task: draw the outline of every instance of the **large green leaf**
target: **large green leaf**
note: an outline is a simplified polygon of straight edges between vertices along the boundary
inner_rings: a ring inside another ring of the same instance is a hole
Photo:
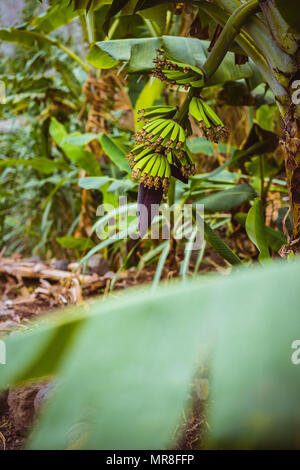
[[[28,330],[27,335],[11,335],[7,344],[7,356],[9,363],[9,367],[1,368],[0,384],[0,388],[6,388],[11,384],[19,384],[25,381],[34,380],[41,377],[50,376],[56,372],[65,352],[71,344],[78,330],[87,316],[87,312],[84,309],[78,308],[76,309],[66,309],[63,316],[59,313],[46,317],[39,323],[39,327]],[[13,361],[9,359],[13,357]]]
[[[213,156],[215,152],[215,148],[213,142],[209,141],[203,137],[191,137],[187,139],[187,143],[189,150],[193,153],[202,153],[206,155]]]
[[[105,19],[103,26],[105,32],[108,33],[110,20],[113,17],[122,10],[122,8],[126,6],[126,4],[128,4],[130,0],[113,0],[112,3],[111,7],[110,7]]]
[[[85,146],[93,140],[99,140],[101,135],[99,134],[91,133],[87,133],[85,134],[77,134],[69,135],[61,142],[64,144],[66,143],[81,147]]]
[[[79,179],[79,186],[85,189],[98,189],[100,188],[107,183],[112,181],[114,179],[112,178],[104,176],[103,176],[101,177],[84,177]]]
[[[41,76],[27,76],[22,74],[17,74],[15,75],[1,75],[1,80],[5,80],[5,83],[11,87],[11,92],[16,93],[41,93],[54,88],[54,81],[53,77],[46,77],[45,75]]]
[[[194,204],[204,204],[204,210],[207,212],[226,211],[234,208],[239,206],[248,200],[254,198],[256,194],[252,187],[245,183],[244,183],[231,188],[217,192],[199,199]]]
[[[159,38],[148,38],[142,42],[133,44],[132,45],[130,58],[127,69],[129,73],[133,73],[148,72],[152,70],[154,66],[153,62],[157,54],[157,49],[159,49],[161,43]]]
[[[68,143],[67,138],[68,134],[64,126],[60,123],[54,118],[52,118],[50,127],[49,132],[55,142],[63,151],[70,160],[75,163],[76,166],[85,170],[92,176],[101,175],[101,169],[99,164],[94,154],[84,149],[79,146]]]
[[[68,164],[62,160],[51,160],[45,157],[37,157],[39,158],[27,159],[22,159],[12,158],[5,160],[0,160],[0,167],[10,167],[16,165],[21,165],[25,166],[30,167],[42,173],[47,174],[53,173],[56,170],[62,170],[66,171],[70,169]]]
[[[85,251],[93,247],[95,245],[94,244],[91,239],[87,238],[77,237],[67,236],[63,236],[65,237],[57,237],[56,240],[62,247],[68,249],[72,249],[81,251]]]
[[[30,444],[32,449],[63,449],[71,445],[91,449],[160,449],[169,447],[188,395],[189,385],[197,363],[208,345],[212,353],[209,370],[211,393],[208,421],[210,425],[210,445],[216,447],[263,448],[264,445],[282,447],[297,446],[297,432],[300,422],[298,402],[300,379],[298,368],[291,362],[299,313],[297,283],[300,266],[298,261],[287,264],[276,262],[264,268],[239,270],[231,275],[161,288],[155,292],[145,289],[134,290],[109,301],[100,300],[42,321],[40,325],[24,333],[14,333],[6,341],[8,362],[0,376],[0,384],[2,388],[30,378],[36,378],[55,373],[59,378],[56,388],[37,425]],[[289,291],[289,307],[287,312],[286,295]]]
[[[278,252],[284,244],[287,244],[287,239],[285,235],[280,230],[276,230],[271,227],[266,226],[265,228],[267,239],[268,245],[276,252]]]
[[[138,111],[145,108],[152,106],[155,102],[161,95],[163,84],[157,79],[150,79],[145,86],[142,91],[139,95],[135,105],[135,126],[137,131],[143,127],[143,122],[138,120],[140,116],[139,117]]]
[[[167,2],[163,5],[159,5],[148,8],[146,7],[142,9],[137,9],[143,11],[139,11],[139,16],[154,23],[159,27],[161,32],[165,30],[167,18],[167,14],[169,9],[169,4],[168,6]]]
[[[129,73],[148,72],[153,68],[153,60],[157,54],[157,50],[162,46],[174,57],[187,63],[201,67],[206,60],[209,54],[208,50],[209,42],[204,40],[174,36],[163,36],[159,38],[123,39],[119,40],[103,41],[97,43],[91,47],[87,60],[89,63],[98,68],[110,68],[117,64],[118,61],[129,61],[128,69]],[[235,65],[234,53],[228,53],[215,74],[207,83],[208,86],[214,85],[245,78],[250,79],[257,71],[254,63],[249,63],[239,66]]]
[[[69,24],[78,14],[71,6],[69,0],[56,0],[46,11],[46,12],[34,18],[31,24],[35,29],[40,31],[46,34],[48,34],[62,26]]]
[[[102,147],[104,151],[109,157],[121,170],[125,171],[130,174],[131,174],[131,170],[128,161],[127,161],[125,152],[116,144],[114,142],[110,137],[104,134],[102,134],[100,138],[100,142]]]
[[[226,292],[222,289],[218,294],[222,299],[223,317],[218,326],[219,335],[216,339],[217,346],[210,370],[211,384],[211,407],[208,419],[212,432],[212,446],[219,449],[299,449],[298,431],[300,423],[299,397],[300,383],[299,365],[292,361],[292,355],[297,353],[293,347],[294,340],[299,340],[299,298],[297,286],[300,267],[299,263],[286,264],[278,262],[259,271],[244,273],[240,278],[234,277],[235,283],[234,287]]]
[[[113,67],[118,64],[118,60],[114,59],[114,58],[111,54],[111,50],[109,54],[98,44],[100,43],[97,43],[91,47],[88,55],[86,58],[87,62],[88,62],[93,66],[100,69],[108,69]],[[123,46],[122,42],[119,47]]]
[[[174,57],[184,62],[200,67],[204,64],[209,54],[208,49],[209,45],[209,41],[201,40],[195,38],[191,38],[168,36],[163,36],[163,44],[166,50]],[[235,57],[233,53],[228,52],[219,68],[213,76],[207,83],[208,86],[213,85],[220,84],[245,78],[249,78],[253,76],[254,70],[256,67],[252,64],[248,63],[240,66],[235,65]]]
[[[44,35],[38,32],[34,31],[27,30],[20,28],[12,28],[8,29],[0,29],[0,40],[10,42],[16,43],[24,47],[31,48],[36,45],[42,48],[51,46],[55,42],[51,38]]]
[[[260,199],[256,198],[252,207],[249,211],[247,216],[246,223],[246,230],[248,235],[250,239],[255,245],[258,249],[260,253],[259,257],[262,261],[266,259],[270,258],[266,231],[262,208],[262,204]]]
[[[98,42],[92,46],[86,59],[94,67],[103,69],[110,68],[117,64],[120,61],[130,61],[131,72],[150,71],[153,67],[153,60],[156,56],[157,50],[160,46],[161,42],[160,38],[141,38],[139,39],[122,39]],[[143,61],[139,65],[135,59],[137,57]],[[132,56],[132,50],[134,50],[134,56]],[[141,51],[143,55],[141,58]]]
[[[217,234],[204,220],[204,237],[206,241],[210,246],[214,248],[217,253],[218,253],[232,265],[241,265],[242,263],[240,259],[231,249]]]

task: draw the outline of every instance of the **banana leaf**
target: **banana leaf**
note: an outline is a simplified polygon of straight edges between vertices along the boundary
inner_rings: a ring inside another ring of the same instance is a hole
[[[89,175],[94,176],[101,176],[101,169],[98,161],[95,155],[81,147],[68,143],[67,138],[68,134],[64,126],[60,123],[54,118],[52,118],[49,131],[51,136],[56,144],[60,147],[68,158],[79,168],[86,170]]]
[[[15,28],[13,27],[9,29],[0,29],[0,40],[8,42],[16,43],[24,47],[31,48],[35,46],[42,48],[47,48],[53,45],[55,41],[48,37],[38,32],[24,29],[20,27],[21,28]]]
[[[190,38],[171,36],[163,36],[159,38],[124,39],[98,42],[91,47],[87,60],[89,63],[97,68],[109,68],[114,66],[120,61],[124,61],[128,62],[128,73],[141,73],[150,72],[153,68],[153,60],[157,54],[157,50],[162,46],[175,58],[195,66],[201,67],[206,60],[209,54],[208,49],[209,45],[208,41]],[[252,61],[243,65],[235,65],[234,53],[229,52],[215,74],[206,84],[211,86],[237,80],[245,79],[249,80],[253,79],[253,87],[255,87],[264,80]]]
[[[100,299],[79,308],[73,308],[44,319],[22,333],[12,333],[6,341],[7,365],[1,369],[0,388],[55,375],[56,385],[38,420],[29,444],[31,449],[160,449],[173,447],[174,432],[182,417],[184,407],[190,395],[191,387],[197,364],[204,364],[209,349],[210,403],[208,409],[210,448],[297,448],[297,431],[300,421],[298,402],[300,382],[299,369],[292,361],[299,314],[297,284],[300,264],[296,261],[286,264],[277,262],[265,267],[239,269],[230,276],[215,277],[161,287],[155,293],[150,289],[135,289],[104,302]],[[286,295],[289,291],[289,309],[286,308]]]
[[[209,195],[196,200],[194,204],[204,204],[204,208],[205,212],[227,211],[239,206],[245,202],[249,200],[254,198],[256,194],[252,187],[248,184],[244,183],[225,190],[216,192]]]
[[[35,17],[31,23],[31,25],[34,29],[44,33],[44,34],[48,34],[65,25],[69,24],[74,18],[78,16],[77,12],[71,7],[69,0],[56,0],[46,11],[46,12],[40,15]]]
[[[130,61],[130,60],[134,46],[140,46],[134,49],[135,55],[139,53],[141,49],[144,54],[143,63],[137,68],[134,60],[131,68],[137,72],[150,71],[153,67],[153,60],[157,54],[157,49],[161,46],[161,42],[160,38],[141,38],[139,39],[126,39],[106,41],[100,41],[91,46],[89,53],[86,59],[90,64],[97,68],[103,69],[110,68],[117,64],[120,61]]]

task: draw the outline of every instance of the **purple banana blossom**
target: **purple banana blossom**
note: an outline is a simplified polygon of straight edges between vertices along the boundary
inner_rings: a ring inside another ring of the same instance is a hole
[[[180,170],[177,166],[170,164],[171,172],[172,176],[184,183],[187,184],[188,182],[188,178],[182,175],[181,171]]]
[[[140,183],[138,193],[137,205],[138,205],[137,213],[138,217],[140,238],[143,238],[146,233],[151,225],[153,219],[159,212],[159,205],[162,199],[163,195],[163,188],[156,189],[153,187],[149,188],[142,183]],[[186,184],[188,183],[188,178],[184,177],[179,169],[175,165],[171,165],[171,175]]]

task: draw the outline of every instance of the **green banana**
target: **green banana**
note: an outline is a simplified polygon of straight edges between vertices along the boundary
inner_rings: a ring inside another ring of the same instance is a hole
[[[203,121],[205,125],[206,128],[210,128],[211,126],[211,124],[209,120],[206,115],[205,111],[202,104],[202,100],[198,99],[197,101],[197,105],[202,119],[199,119],[199,121]]]
[[[141,131],[144,131],[149,132],[157,126],[161,124],[161,123],[166,120],[162,118],[160,119],[158,119],[152,120],[141,129]]]
[[[199,80],[191,81],[190,83],[192,87],[197,88],[199,87],[200,88],[204,86],[204,80],[203,78]]]
[[[190,103],[189,107],[189,111],[192,116],[197,120],[201,120],[202,118],[202,116],[199,110],[197,103],[197,98],[193,97]]]
[[[162,155],[159,155],[159,166],[158,168],[155,176],[153,185],[156,190],[158,190],[161,186],[161,179],[160,175],[162,171],[162,168],[164,171],[165,159]]]
[[[161,158],[161,162],[157,176],[161,178],[165,177],[164,176],[167,163],[166,158],[162,156]]]
[[[165,139],[171,132],[175,124],[175,122],[173,121],[169,122],[164,129],[160,134],[160,137],[163,139]]]
[[[167,125],[168,121],[164,119],[163,122],[162,122],[153,128],[151,130],[148,134],[148,138],[150,136],[151,134],[151,138],[150,140],[154,138],[155,141],[157,137],[161,130],[164,130]],[[148,139],[147,137],[147,141]]]
[[[173,164],[173,157],[172,152],[168,152],[166,156],[167,157],[167,161],[169,164]]]
[[[180,128],[179,124],[175,123],[170,139],[171,142],[170,147],[170,148],[174,148],[176,146],[177,142],[177,138],[180,132]]]
[[[146,113],[155,111],[166,112],[170,111],[171,110],[175,110],[176,108],[172,106],[152,106],[141,110],[138,112],[144,112]]]
[[[180,126],[179,135],[179,140],[177,146],[180,142],[181,144],[180,146],[184,143],[186,139],[184,130],[182,126]]]
[[[182,85],[186,85],[191,83],[191,78],[193,77],[187,77],[183,79],[176,80],[177,84]]]
[[[148,162],[153,158],[153,154],[149,154],[151,155],[146,156],[142,159],[137,162],[133,169],[134,171],[138,171],[138,170],[142,171],[145,167]]]
[[[167,78],[172,80],[176,80],[176,81],[187,78],[191,79],[191,78],[195,77],[193,73],[185,73],[181,71],[176,71],[162,70],[162,71]]]
[[[176,111],[176,108],[171,106],[167,107],[153,107],[156,109],[152,109],[146,108],[147,109],[142,111],[144,111],[142,115],[144,119],[145,118],[152,118],[156,116],[162,115],[166,114],[165,115],[173,113]]]
[[[167,52],[165,52],[164,55],[166,59],[179,67],[182,68],[193,70],[196,74],[204,76],[203,75],[203,73],[201,69],[193,65],[183,62],[178,59],[176,59]]]
[[[143,128],[144,129],[148,132],[152,130],[152,129],[166,121],[167,120],[163,117],[164,118],[155,118],[150,120]]]
[[[149,160],[146,165],[141,172],[142,175],[149,175],[153,166],[155,162],[155,157],[154,159],[153,153],[151,157]]]
[[[148,148],[147,148],[144,150],[139,154],[135,157],[134,162],[137,163],[142,159],[149,155],[149,153],[152,153],[152,150]]]
[[[206,114],[210,120],[215,126],[219,126],[223,127],[224,125],[220,118],[217,115],[214,111],[205,101],[201,101],[201,103]]]
[[[171,175],[171,169],[169,164],[166,165],[165,173],[164,177],[168,179],[170,179]]]
[[[180,86],[181,85],[186,88],[189,86],[202,87],[204,84],[204,75],[203,71],[199,68],[193,65],[188,64],[172,57],[168,52],[163,52],[163,57],[155,60],[156,66],[154,71],[154,75],[161,80],[165,81],[169,81],[173,84]]]
[[[132,149],[131,153],[134,154],[134,155],[139,153],[140,149],[144,148],[144,145],[142,144],[140,144],[136,146]]]
[[[153,176],[155,178],[157,175],[160,167],[161,161],[161,155],[159,154],[154,154],[155,161],[152,168],[151,168],[150,172],[150,176]]]

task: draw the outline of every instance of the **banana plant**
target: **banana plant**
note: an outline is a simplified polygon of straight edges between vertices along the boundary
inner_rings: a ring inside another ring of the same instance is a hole
[[[136,144],[127,156],[133,171],[133,177],[139,181],[139,204],[150,205],[161,200],[164,192],[168,193],[173,176],[185,183],[196,173],[192,155],[187,144],[187,139],[191,133],[190,116],[197,120],[205,138],[215,142],[227,136],[226,128],[205,98],[206,88],[244,81],[249,89],[254,90],[261,82],[266,82],[274,96],[285,123],[285,129],[296,127],[286,123],[288,118],[294,116],[298,106],[291,103],[293,87],[288,100],[286,83],[288,72],[291,80],[296,77],[295,56],[291,44],[297,42],[298,34],[294,26],[287,27],[288,16],[279,2],[239,1],[221,2],[194,1],[193,11],[197,18],[211,18],[211,23],[223,26],[223,31],[210,52],[209,41],[195,38],[179,37],[174,16],[167,14],[164,26],[159,29],[155,21],[148,21],[145,16],[154,13],[156,6],[170,13],[170,2],[158,1],[85,1],[54,2],[44,16],[36,18],[26,27],[0,31],[0,39],[17,42],[29,47],[36,43],[45,48],[59,47],[87,71],[92,67],[102,69],[114,67],[120,62],[127,62],[127,72],[134,74],[151,73],[168,86],[186,91],[186,98],[180,106],[170,105],[151,106],[140,110],[139,118],[142,124],[137,127]],[[79,16],[87,32],[87,37],[91,45],[86,62],[51,36],[58,27],[71,21]],[[152,37],[141,37],[134,31],[135,38],[109,40],[122,22],[120,12],[128,17],[143,15],[144,25],[148,25],[148,34],[144,30],[143,35]],[[292,188],[296,187],[289,169],[287,169],[291,206],[294,223],[294,237],[297,238],[297,223],[296,219],[297,205],[293,201]],[[286,25],[283,48],[278,46],[280,26],[282,30]],[[297,140],[291,139],[285,131],[284,142],[296,145]],[[249,58],[248,62],[236,62],[237,54]],[[141,232],[146,230],[140,219]],[[151,220],[147,219],[145,223],[147,228]],[[277,33],[272,34],[272,24]]]
[[[182,56],[186,54],[186,49],[180,48],[170,57],[170,47],[163,43],[164,53],[163,58],[157,60],[154,74],[158,77],[174,85],[188,88],[189,92],[181,108],[174,113],[169,109],[170,115],[169,119],[173,120],[183,128],[185,134],[189,133],[187,118],[189,112],[199,120],[208,138],[217,138],[223,126],[204,102],[201,96],[202,90],[209,86],[218,75],[232,52],[244,57],[242,64],[249,59],[248,64],[234,66],[237,73],[244,68],[250,68],[254,64],[256,71],[247,79],[249,83],[258,72],[273,94],[281,116],[283,136],[281,141],[285,163],[294,235],[294,239],[298,239],[300,234],[300,193],[298,181],[300,172],[299,103],[297,88],[299,84],[298,77],[299,56],[298,52],[300,31],[299,15],[292,0],[251,0],[244,2],[237,0],[217,0],[213,2],[194,0],[193,4],[200,18],[210,18],[222,31],[209,54],[199,60],[202,45],[200,40],[187,38],[195,44],[189,61],[183,60]],[[135,3],[132,14],[164,4],[165,0],[130,2],[126,0],[121,2],[113,0],[103,26],[108,28],[111,20],[125,7],[130,10],[130,4]],[[146,45],[132,43],[130,52],[127,57],[131,66],[134,60],[134,55],[143,56],[137,52]],[[156,127],[155,131],[163,133],[164,144],[172,140],[170,132],[160,123],[161,127]],[[112,54],[107,43],[105,47],[98,43],[102,56],[108,53]],[[164,109],[160,115],[158,108],[155,119],[164,119]],[[150,176],[157,177],[158,173],[150,170]],[[175,138],[174,149],[180,140]],[[95,48],[92,56],[95,63]],[[148,127],[154,121],[149,119]],[[166,118],[165,126],[170,124]],[[189,157],[183,156],[189,163]],[[166,156],[168,163],[172,160]],[[175,42],[177,38],[169,38]],[[166,150],[169,155],[169,146]],[[118,60],[115,54],[114,60]]]

